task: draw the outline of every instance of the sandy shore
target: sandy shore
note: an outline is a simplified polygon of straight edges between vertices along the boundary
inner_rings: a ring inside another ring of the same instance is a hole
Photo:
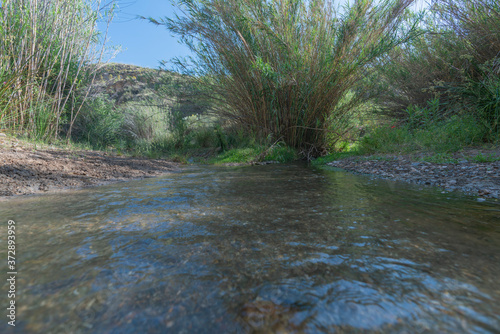
[[[77,151],[51,147],[38,148],[32,144],[16,140],[0,134],[0,198],[10,196],[49,192],[71,188],[79,188],[126,180],[157,176],[177,169],[177,164],[163,160],[125,157],[97,151]]]
[[[500,195],[500,161],[488,162],[475,162],[473,158],[480,154],[487,157],[500,157],[500,148],[492,149],[469,149],[452,154],[452,158],[456,161],[452,163],[432,163],[421,160],[426,158],[425,154],[409,156],[380,155],[374,156],[361,156],[351,157],[329,163],[329,165],[347,170],[356,173],[373,175],[382,178],[439,187],[446,191],[458,191],[483,198],[493,198],[498,199]]]

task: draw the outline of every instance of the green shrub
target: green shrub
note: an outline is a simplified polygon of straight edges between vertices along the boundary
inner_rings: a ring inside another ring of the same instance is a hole
[[[472,115],[481,123],[483,127],[486,127],[488,132],[484,139],[493,142],[500,141],[500,78],[498,73],[493,70],[488,71],[484,71],[484,79],[475,80],[470,78],[465,82],[457,86],[450,89],[461,101],[460,105]],[[500,70],[500,65],[498,69]]]
[[[476,144],[481,143],[487,134],[487,128],[485,127],[471,115],[465,115],[461,116],[455,115],[448,119],[433,121],[415,127],[413,123],[402,126],[389,126],[379,127],[366,136],[361,139],[357,148],[360,153],[365,154],[378,152],[383,153],[408,153],[418,151],[453,152],[465,147]]]
[[[434,98],[434,99],[427,101],[427,106],[423,107],[418,106],[413,104],[408,106],[405,111],[407,114],[407,123],[410,129],[424,128],[435,123],[443,118],[441,111],[441,104],[438,98]]]
[[[126,138],[130,141],[134,141],[142,139],[147,141],[151,141],[156,138],[161,136],[168,131],[170,114],[166,106],[162,107],[156,106],[143,102],[130,102],[119,108],[118,112],[123,114],[122,130]]]
[[[215,129],[207,127],[203,127],[205,128],[199,128],[193,131],[193,142],[197,147],[206,148],[215,147],[218,143],[217,131]]]
[[[179,34],[196,56],[194,67],[189,67],[206,86],[218,103],[220,113],[262,139],[270,138],[284,142],[289,146],[319,155],[326,144],[325,134],[330,127],[330,120],[341,119],[353,106],[362,101],[364,96],[361,91],[347,104],[341,103],[345,95],[365,77],[372,67],[367,65],[416,32],[413,25],[400,29],[401,15],[412,0],[380,1],[360,0],[340,11],[330,1],[278,0],[265,1],[261,0],[188,0],[177,2],[186,15],[180,20],[150,20],[156,24],[164,24],[174,33]]]
[[[222,163],[220,164],[229,163],[243,163],[252,161],[256,160],[257,156],[262,153],[262,149],[251,147],[247,148],[232,149],[223,153],[216,158],[211,160],[214,163]]]
[[[270,148],[264,158],[264,161],[275,161],[283,163],[287,162],[291,162],[295,160],[298,158],[296,149],[287,146],[283,144],[280,144]]]
[[[96,149],[100,149],[107,148],[108,146],[117,144],[125,138],[122,128],[125,116],[114,108],[114,103],[104,98],[94,98],[96,99],[87,100],[83,106],[78,118],[76,119],[72,136],[75,141],[80,142],[86,142]]]
[[[498,141],[500,137],[500,48],[500,3],[495,0],[445,0],[432,2],[422,28],[426,33],[393,51],[388,57],[381,59],[378,70],[379,75],[372,78],[380,92],[379,102],[382,107],[401,118],[407,119],[414,128],[456,115],[463,117],[464,113],[472,115],[480,124],[481,129],[487,128],[488,132],[484,139],[490,141]]]
[[[385,57],[381,58],[378,64],[376,75],[369,78],[374,90],[372,94],[376,96],[382,113],[401,119],[408,119],[408,109],[411,113],[413,108],[429,108],[428,102],[445,95],[446,89],[443,83],[456,82],[460,75],[464,57],[468,55],[463,39],[458,37],[454,32],[436,25],[436,14],[430,10],[419,14],[412,14],[406,19],[413,21],[413,16],[425,14],[421,28],[421,34],[393,50]],[[443,110],[433,110],[434,114]]]
[[[96,29],[97,19],[109,23],[112,17],[113,0],[105,4],[89,0],[11,0],[2,2],[0,13],[0,72],[9,74],[13,80],[5,80],[10,88],[0,90],[0,104],[8,104],[8,108],[0,106],[0,120],[3,124],[32,138],[43,139],[57,139],[62,125],[68,126],[67,133],[70,137],[72,127],[79,110],[87,95],[83,88],[91,79],[97,64],[101,62],[104,44],[99,33]]]

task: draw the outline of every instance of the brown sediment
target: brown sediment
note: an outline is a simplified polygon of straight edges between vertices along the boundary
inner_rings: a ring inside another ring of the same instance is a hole
[[[177,164],[164,160],[127,157],[109,153],[96,151],[72,150],[54,147],[48,147],[41,149],[36,149],[35,145],[0,135],[0,199],[10,196],[49,192],[71,188],[78,188],[134,179],[157,176],[174,170],[178,168]]]
[[[453,154],[449,157],[455,161],[451,163],[436,163],[426,162],[425,158],[431,154],[407,155],[393,155],[359,156],[351,157],[329,163],[329,165],[347,170],[356,173],[373,175],[382,178],[419,184],[440,187],[445,191],[458,191],[485,198],[500,198],[500,161],[488,162],[474,162],[473,157],[481,155],[493,158],[500,158],[500,149],[474,149],[470,148]]]

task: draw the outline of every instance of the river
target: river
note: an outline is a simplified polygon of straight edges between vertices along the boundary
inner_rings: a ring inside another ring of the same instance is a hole
[[[442,193],[435,189],[353,175],[339,170],[318,169],[297,164],[241,167],[193,166],[161,177],[55,194],[14,198],[0,203],[1,271],[7,279],[7,220],[16,222],[16,327],[9,326],[7,315],[9,283],[3,279],[0,301],[3,309],[1,333],[315,333],[319,332],[354,333],[369,331],[388,333],[497,333],[500,328],[500,204],[493,202],[478,202],[464,195]]]

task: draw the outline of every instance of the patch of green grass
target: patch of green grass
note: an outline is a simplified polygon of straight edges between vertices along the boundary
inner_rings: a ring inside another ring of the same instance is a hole
[[[245,163],[267,161],[276,161],[282,163],[291,162],[298,159],[298,155],[296,150],[288,146],[279,144],[268,147],[262,145],[258,145],[247,147],[230,149],[230,150],[224,152],[213,158],[208,160],[209,163],[215,164],[238,163]]]
[[[427,157],[425,157],[421,160],[428,162],[440,164],[449,163],[455,164],[459,162],[459,160],[452,157],[452,155],[448,153],[437,153]]]
[[[296,150],[288,146],[282,145],[278,145],[270,148],[265,156],[263,160],[266,161],[277,161],[281,163],[291,162],[295,160],[297,160],[298,156]]]
[[[454,116],[449,119],[428,124],[423,127],[418,128],[414,128],[409,125],[401,126],[391,126],[379,127],[360,140],[358,148],[359,152],[363,154],[386,153],[405,154],[422,151],[441,153],[455,152],[468,146],[481,143],[486,134],[486,130],[484,126],[472,117],[468,116]]]
[[[343,152],[335,152],[322,157],[320,157],[316,159],[311,161],[312,166],[319,166],[324,165],[333,161],[340,160],[348,157],[353,156],[359,155],[359,152],[355,150],[351,151]]]
[[[412,135],[407,128],[403,128],[389,127],[385,126],[374,129],[370,134],[362,138],[358,145],[358,149],[361,154],[386,153],[404,153],[417,149],[412,139]]]
[[[214,158],[209,160],[209,163],[217,164],[236,163],[248,163],[252,161],[256,161],[258,156],[263,152],[263,148],[248,147],[250,148],[242,148],[232,149],[225,152]]]
[[[500,161],[500,157],[493,154],[485,155],[481,153],[477,155],[472,157],[469,157],[468,160],[471,161],[479,163],[483,163],[490,162]]]

